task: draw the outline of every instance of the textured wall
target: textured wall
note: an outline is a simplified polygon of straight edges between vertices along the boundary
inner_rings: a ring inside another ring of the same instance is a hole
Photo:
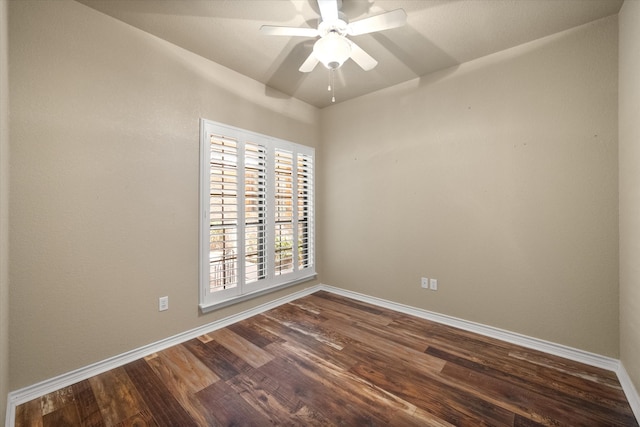
[[[306,104],[283,97],[269,97],[263,85],[73,1],[19,1],[9,3],[11,97],[11,261],[11,389],[17,389],[210,322],[310,285],[306,284],[202,316],[198,310],[198,198],[199,118],[202,117],[312,146],[316,145],[318,132],[318,110]],[[158,313],[158,296],[169,296],[169,311]]]
[[[613,357],[618,357],[618,246],[617,93],[617,16],[613,16],[363,97],[321,110],[322,140],[319,156],[322,165],[320,226],[322,231],[321,272],[324,283]],[[438,278],[439,290],[433,293],[420,288],[420,276]]]
[[[620,211],[620,325],[621,361],[634,383],[636,390],[640,390],[640,324],[640,239],[640,68],[640,2],[627,0],[619,13],[619,40],[620,44],[619,59],[619,163],[620,173],[619,177]]]

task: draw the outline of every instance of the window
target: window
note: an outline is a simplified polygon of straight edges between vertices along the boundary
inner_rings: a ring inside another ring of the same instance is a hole
[[[200,248],[200,308],[205,311],[315,277],[314,247],[314,149],[308,147],[201,119],[201,185]]]

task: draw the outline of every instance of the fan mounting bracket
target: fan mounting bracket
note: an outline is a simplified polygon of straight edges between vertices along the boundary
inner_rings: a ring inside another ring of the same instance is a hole
[[[334,32],[342,36],[346,36],[348,33],[348,22],[344,19],[339,19],[331,21],[322,21],[318,26],[318,32],[321,38],[332,32]]]

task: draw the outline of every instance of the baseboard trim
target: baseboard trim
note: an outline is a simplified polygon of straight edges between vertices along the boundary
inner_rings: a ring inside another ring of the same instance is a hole
[[[622,362],[620,362],[618,371],[616,372],[619,380],[636,419],[640,421],[640,396],[632,381],[627,372]]]
[[[640,400],[637,391],[623,366],[618,360],[562,345],[489,326],[433,312],[324,284],[318,284],[253,308],[133,350],[35,384],[9,393],[5,427],[14,427],[17,406],[54,391],[68,386],[162,350],[224,327],[292,301],[322,290],[396,311],[497,339],[615,372],[618,377],[636,418],[640,420]]]

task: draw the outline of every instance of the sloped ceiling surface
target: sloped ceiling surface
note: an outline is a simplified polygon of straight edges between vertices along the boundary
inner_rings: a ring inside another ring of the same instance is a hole
[[[407,24],[403,27],[352,37],[354,41],[378,61],[377,68],[365,72],[349,59],[336,73],[336,101],[340,102],[571,28],[618,13],[624,0],[343,0],[342,9],[350,22],[402,7],[408,13]],[[311,52],[315,39],[300,37],[266,36],[258,31],[262,24],[317,28],[319,13],[316,0],[76,0],[88,6],[261,82],[285,96],[295,97],[321,108],[331,104],[331,95],[326,91],[330,73],[320,64],[310,73],[300,73],[298,68]]]

